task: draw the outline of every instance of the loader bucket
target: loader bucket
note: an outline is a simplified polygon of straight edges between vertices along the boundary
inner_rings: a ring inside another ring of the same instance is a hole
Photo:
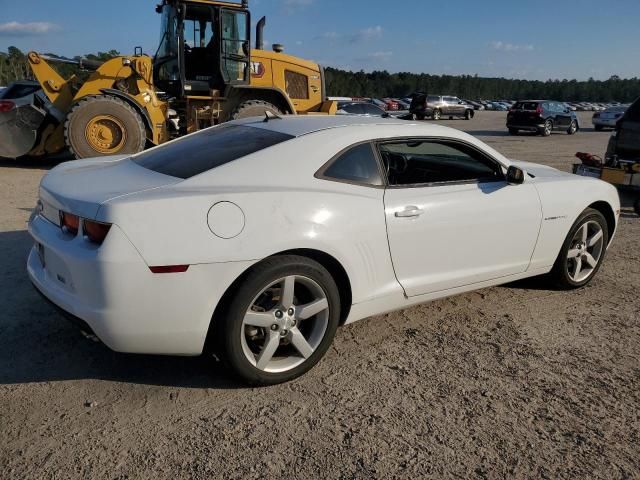
[[[37,142],[39,129],[45,119],[46,111],[36,106],[32,99],[31,103],[21,104],[17,104],[15,108],[7,112],[0,112],[0,157],[15,159],[27,154],[33,149]]]

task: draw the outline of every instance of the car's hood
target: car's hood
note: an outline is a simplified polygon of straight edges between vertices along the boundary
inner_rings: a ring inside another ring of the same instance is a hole
[[[510,160],[511,164],[516,166],[524,170],[535,177],[545,178],[560,177],[571,175],[570,173],[561,171],[552,167],[535,163],[523,161],[515,160]]]
[[[125,156],[113,156],[94,159],[85,159],[63,163],[50,171],[42,180],[40,187],[40,198],[55,207],[88,218],[94,218],[100,205],[105,202],[121,196],[178,183],[181,179],[154,172],[138,165]]]

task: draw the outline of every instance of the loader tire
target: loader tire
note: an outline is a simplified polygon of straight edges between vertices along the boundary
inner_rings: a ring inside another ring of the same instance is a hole
[[[247,100],[240,103],[232,112],[230,116],[230,120],[252,117],[264,117],[266,110],[277,115],[282,115],[283,113],[278,107],[268,102],[260,100]]]
[[[78,159],[110,155],[134,154],[144,150],[146,143],[146,130],[142,119],[133,107],[119,98],[103,95],[105,96],[92,96],[84,98],[74,105],[66,120],[64,130],[66,144],[73,155]]]

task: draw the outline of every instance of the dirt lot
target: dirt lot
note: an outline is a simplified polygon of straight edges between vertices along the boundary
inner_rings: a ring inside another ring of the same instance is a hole
[[[0,478],[27,478],[395,478],[640,478],[640,247],[640,219],[626,206],[617,237],[598,276],[585,290],[557,293],[536,280],[471,293],[363,321],[340,329],[328,356],[306,376],[287,385],[249,390],[233,382],[216,363],[203,359],[151,357],[116,354],[82,337],[34,293],[25,273],[25,260],[31,244],[24,225],[35,202],[37,183],[52,163],[15,164],[3,161],[0,165],[0,252],[4,274],[0,278]],[[609,135],[586,128],[573,137],[558,133],[549,138],[505,135],[504,113],[482,111],[473,121],[443,121],[478,136],[512,158],[539,162],[569,170],[576,150],[603,153]],[[590,127],[589,114],[581,114],[583,126]]]

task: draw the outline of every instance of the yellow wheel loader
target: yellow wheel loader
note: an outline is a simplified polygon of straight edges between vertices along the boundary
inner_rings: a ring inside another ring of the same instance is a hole
[[[0,138],[0,157],[37,156],[56,153],[67,147],[78,158],[134,153],[169,140],[228,120],[266,114],[335,114],[336,103],[326,100],[323,68],[316,63],[285,54],[281,45],[273,45],[273,52],[263,49],[264,16],[256,25],[256,49],[251,49],[250,27],[251,23],[247,0],[241,3],[209,0],[163,0],[156,10],[161,16],[161,35],[159,45],[153,59],[137,49],[133,56],[116,57],[103,63],[83,59],[78,61],[47,57],[31,51],[27,57],[33,72],[45,95],[35,95],[33,102],[17,111],[11,125]],[[83,83],[75,76],[64,80],[50,64],[63,61],[92,72]]]

